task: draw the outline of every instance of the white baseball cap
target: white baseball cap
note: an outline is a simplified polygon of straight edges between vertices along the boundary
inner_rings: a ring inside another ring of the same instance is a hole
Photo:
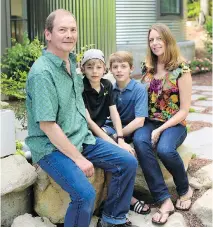
[[[84,53],[84,54],[81,61],[81,66],[82,66],[89,60],[93,59],[97,59],[101,60],[105,65],[105,62],[104,55],[102,51],[98,49],[90,49],[85,52]]]

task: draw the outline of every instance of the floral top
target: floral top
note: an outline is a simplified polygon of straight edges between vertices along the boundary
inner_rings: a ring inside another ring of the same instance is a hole
[[[149,119],[157,120],[160,121],[165,122],[173,116],[179,111],[180,107],[179,95],[178,80],[182,75],[183,73],[190,72],[190,70],[188,66],[184,63],[182,63],[178,68],[174,70],[169,72],[161,79],[156,79],[154,78],[152,73],[147,72],[147,70],[145,64],[142,64],[142,77],[141,81],[142,83],[146,83],[148,85],[149,107]],[[185,126],[186,126],[186,122],[185,120],[180,123],[184,125]]]

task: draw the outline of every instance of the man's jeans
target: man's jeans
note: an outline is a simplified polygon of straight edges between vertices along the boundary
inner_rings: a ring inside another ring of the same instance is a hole
[[[156,202],[161,202],[170,197],[167,186],[166,185],[159,165],[156,156],[156,154],[153,150],[151,142],[151,135],[152,131],[162,125],[164,123],[157,121],[151,121],[146,119],[144,126],[135,131],[133,141],[137,156],[143,172],[150,191],[153,197]],[[185,171],[183,162],[181,158],[176,150],[183,142],[187,135],[186,127],[180,124],[176,125],[167,129],[162,132],[158,142],[156,148],[157,155],[167,169],[172,175],[175,183],[177,192],[180,196],[185,194],[188,190],[189,186],[187,175]]]
[[[102,217],[103,221],[113,224],[120,224],[126,222],[126,214],[129,210],[131,198],[133,191],[137,165],[137,160],[128,152],[118,147],[99,138],[96,138],[96,145],[84,145],[83,155],[97,167],[101,168],[108,172],[112,173],[111,181],[108,187],[108,195],[104,207]],[[65,191],[69,193],[72,201],[70,203],[65,217],[64,226],[71,227],[77,226],[84,227],[89,226],[93,212],[96,192],[93,187],[89,182],[88,179],[79,167],[69,158],[59,151],[55,151],[50,154],[43,157],[38,163],[42,169],[48,173]]]

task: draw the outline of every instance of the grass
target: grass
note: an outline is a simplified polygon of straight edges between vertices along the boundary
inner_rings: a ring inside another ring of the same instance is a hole
[[[187,124],[186,126],[187,134],[188,132],[189,134],[190,130],[191,125]]]
[[[189,112],[192,113],[196,112],[196,110],[195,109],[190,107]]]
[[[198,156],[196,154],[192,154],[191,160],[192,159],[194,159]]]
[[[198,100],[207,100],[207,97],[199,97]]]

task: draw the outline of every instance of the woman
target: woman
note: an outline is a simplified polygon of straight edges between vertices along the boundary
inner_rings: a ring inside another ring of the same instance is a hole
[[[191,100],[191,93],[192,81],[190,71],[180,54],[175,40],[167,26],[163,24],[154,24],[150,29],[148,33],[148,49],[145,63],[142,68],[142,83],[147,83],[149,98],[149,116],[140,131],[140,140],[134,141],[134,144],[140,164],[142,168],[145,178],[155,202],[160,203],[160,207],[152,218],[152,222],[156,224],[165,224],[168,218],[174,211],[174,206],[173,204],[156,157],[156,154],[173,177],[179,197],[175,205],[178,210],[189,210],[191,203],[191,199],[193,192],[189,185],[188,179],[184,167],[183,161],[176,150],[183,142],[187,134],[185,118],[187,117]]]

